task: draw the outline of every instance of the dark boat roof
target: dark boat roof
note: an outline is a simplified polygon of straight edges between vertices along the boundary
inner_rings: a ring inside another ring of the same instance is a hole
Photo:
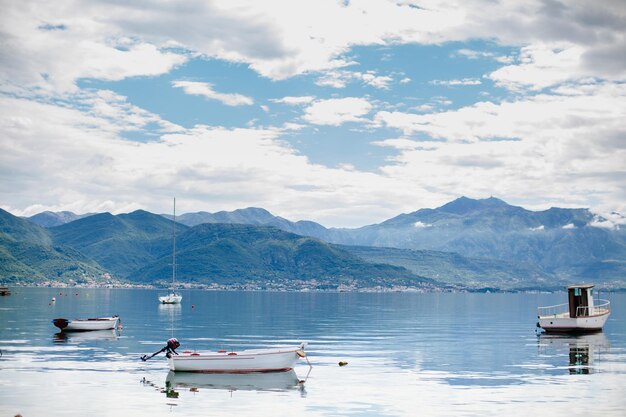
[[[570,285],[565,288],[569,289],[580,288],[584,289],[593,288],[594,286],[594,284],[576,284],[574,285]]]

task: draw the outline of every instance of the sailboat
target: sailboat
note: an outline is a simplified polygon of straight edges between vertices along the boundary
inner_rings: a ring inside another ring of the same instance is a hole
[[[172,284],[169,291],[167,295],[163,295],[158,297],[160,303],[165,304],[177,304],[181,303],[182,299],[182,295],[175,291],[176,273],[176,220],[175,201],[174,197],[173,223],[174,227],[173,236],[173,252],[172,275]]]

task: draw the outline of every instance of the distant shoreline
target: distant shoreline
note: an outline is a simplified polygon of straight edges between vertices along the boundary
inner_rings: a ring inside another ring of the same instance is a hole
[[[204,285],[182,286],[177,290],[202,291],[247,292],[294,292],[305,293],[309,292],[316,293],[430,293],[475,293],[494,294],[501,293],[551,294],[566,291],[560,288],[548,289],[504,289],[490,288],[486,289],[480,288],[476,289],[466,288],[446,289],[401,287],[345,288],[339,289],[333,288],[262,288],[257,286],[243,285]],[[168,287],[157,286],[146,284],[124,284],[80,285],[71,285],[60,283],[45,285],[17,284],[8,285],[11,289],[22,288],[78,289],[151,289],[164,292]],[[626,288],[605,289],[601,287],[596,288],[602,293],[626,293]]]

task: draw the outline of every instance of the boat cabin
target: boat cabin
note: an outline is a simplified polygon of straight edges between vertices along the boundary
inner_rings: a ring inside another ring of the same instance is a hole
[[[585,317],[589,316],[594,309],[593,289],[594,285],[588,284],[583,284],[579,285],[572,285],[567,287],[569,304],[569,318]]]

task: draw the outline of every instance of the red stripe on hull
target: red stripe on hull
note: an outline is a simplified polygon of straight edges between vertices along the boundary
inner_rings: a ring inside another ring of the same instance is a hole
[[[281,368],[277,369],[262,369],[240,370],[205,370],[183,371],[179,371],[175,370],[174,372],[195,373],[220,374],[241,374],[262,373],[283,372],[287,372],[292,370],[294,368]]]

